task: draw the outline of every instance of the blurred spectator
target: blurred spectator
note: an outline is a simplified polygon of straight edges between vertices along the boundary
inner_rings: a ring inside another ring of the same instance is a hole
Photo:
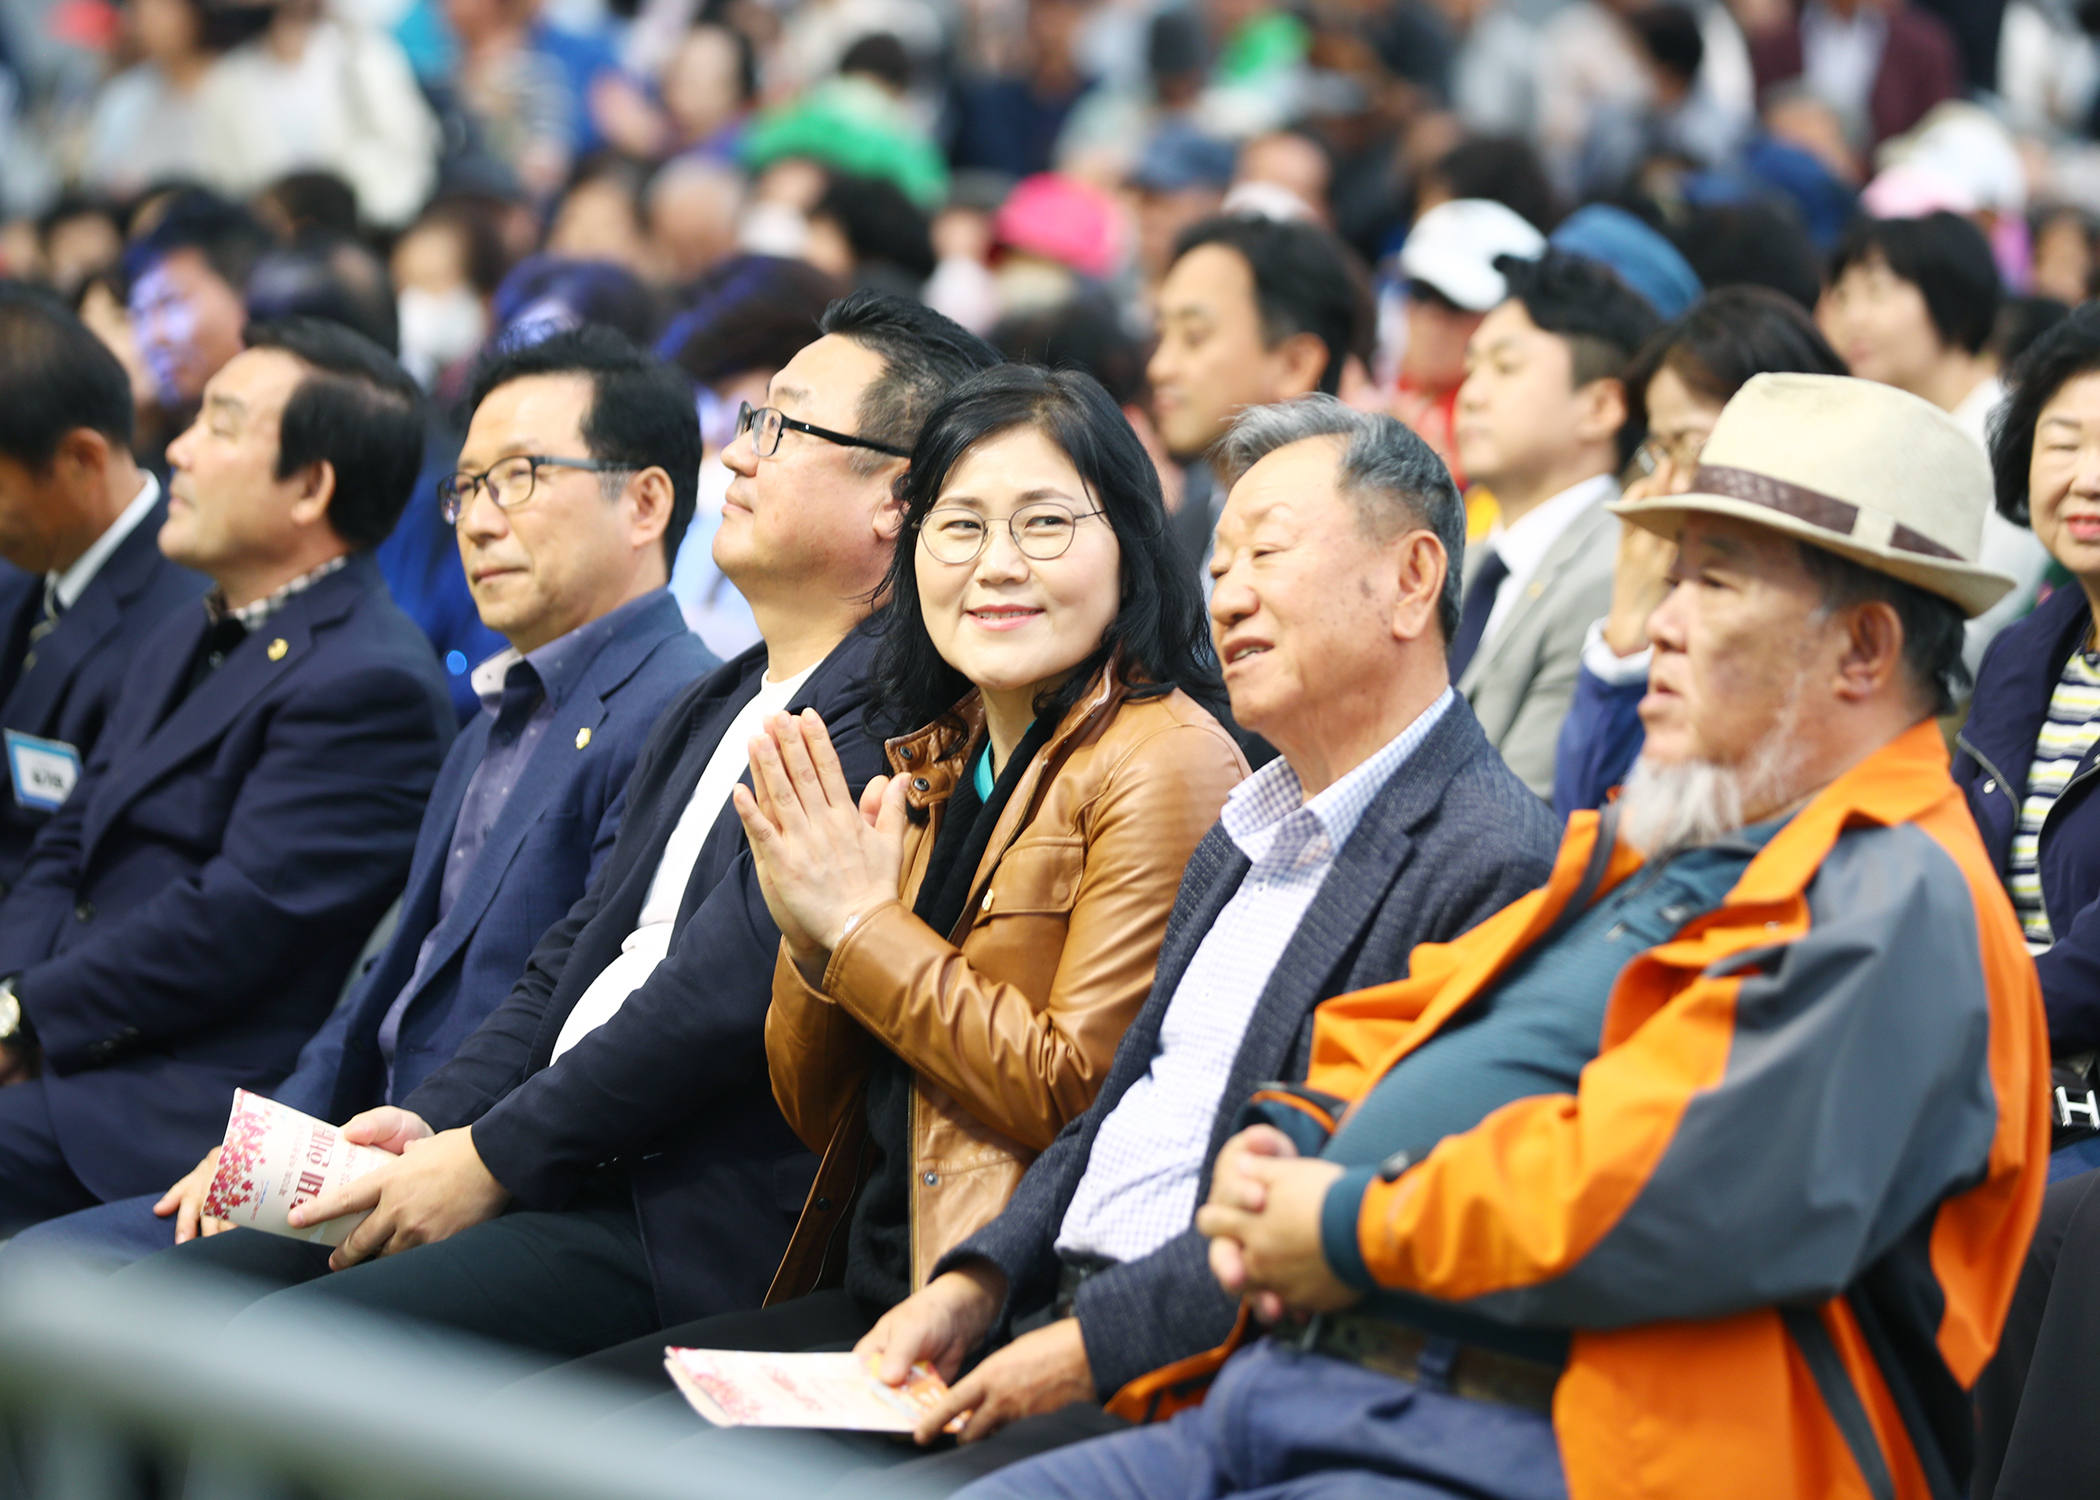
[[[761,633],[746,601],[713,560],[712,548],[732,474],[719,456],[733,438],[739,409],[744,404],[763,406],[772,377],[811,339],[823,310],[842,290],[837,282],[803,262],[762,256],[738,256],[715,267],[691,289],[689,307],[666,328],[658,352],[678,365],[696,384],[703,454],[695,514],[675,560],[669,585],[691,627],[715,654],[727,661],[759,642]]]
[[[650,291],[630,270],[605,262],[567,260],[553,255],[538,255],[521,262],[507,274],[493,296],[491,310],[496,340],[506,345],[537,342],[556,332],[598,322],[615,328],[634,343],[645,345],[655,334],[659,307]]]
[[[337,237],[351,237],[359,234],[359,212],[355,190],[338,175],[321,171],[294,172],[274,182],[252,199],[251,208],[280,240],[290,243],[314,233]]]
[[[438,127],[398,43],[381,32],[323,13],[319,0],[278,0],[267,32],[228,53],[214,65],[198,93],[200,173],[230,195],[245,197],[290,172],[311,167],[333,172],[353,186],[361,214],[376,225],[397,227],[412,219],[435,185]]]
[[[2096,223],[2093,215],[2084,208],[2060,204],[2037,208],[2030,217],[2032,244],[2032,290],[2073,307],[2093,294],[2096,266]]]
[[[926,210],[938,204],[948,188],[948,169],[943,157],[908,104],[909,63],[902,45],[894,35],[879,32],[854,43],[842,60],[839,73],[789,103],[764,112],[754,120],[744,141],[745,164],[758,171],[783,158],[804,157],[853,174],[886,179]]]
[[[649,182],[645,195],[650,260],[658,277],[667,285],[684,286],[733,253],[746,190],[742,174],[701,152],[669,161]]]
[[[123,242],[114,214],[106,205],[92,198],[70,195],[62,197],[38,219],[37,232],[41,279],[66,301],[74,301],[90,281],[114,271],[122,258]]]
[[[155,382],[158,401],[178,427],[201,395],[205,382],[240,350],[246,318],[244,299],[248,278],[257,260],[273,245],[267,230],[246,210],[206,194],[193,192],[178,197],[154,229],[127,252],[126,266],[130,279],[129,308],[135,342]],[[163,441],[176,430],[171,425],[156,435]]]
[[[1791,21],[1760,33],[1750,41],[1759,95],[1774,85],[1798,78],[1836,114],[1855,150],[1868,149],[1911,128],[1937,103],[1962,94],[1962,60],[1954,36],[1942,19],[1903,0],[1803,0]]]
[[[921,66],[929,69],[946,41],[938,10],[926,0],[806,0],[790,8],[767,68],[768,89],[782,96],[817,87],[832,73],[849,71],[846,64],[855,47],[875,34],[887,37],[897,61],[892,73],[899,95],[909,89],[914,75]]]
[[[1235,156],[1233,148],[1187,125],[1171,125],[1157,133],[1144,148],[1128,179],[1136,197],[1137,264],[1148,286],[1155,285],[1173,259],[1173,247],[1184,230],[1219,211],[1232,178]]]
[[[572,162],[579,105],[573,84],[558,60],[533,46],[535,0],[443,0],[444,13],[458,44],[457,66],[438,91],[453,118],[448,129],[461,136],[460,154],[484,156],[536,200],[550,196],[567,176]]]
[[[806,257],[822,271],[853,286],[870,286],[908,296],[915,295],[934,270],[936,262],[927,216],[891,182],[882,178],[836,173],[808,217],[810,237]]]
[[[2017,296],[2005,298],[2000,304],[1986,348],[1986,354],[1997,369],[2006,370],[2019,361],[2029,348],[2066,318],[2072,309],[2063,302],[2046,296]]]
[[[1181,235],[1158,297],[1158,343],[1148,366],[1160,436],[1171,458],[1189,468],[1181,505],[1172,520],[1192,567],[1206,570],[1218,511],[1225,499],[1204,463],[1206,453],[1241,410],[1317,390],[1334,395],[1346,360],[1368,337],[1369,309],[1347,249],[1331,234],[1313,224],[1221,215],[1197,223]]]
[[[605,153],[580,164],[558,201],[544,247],[547,254],[573,260],[592,260],[612,263],[641,276],[650,272],[653,260],[642,202],[646,169],[630,160]]]
[[[1995,89],[2010,124],[2022,134],[2052,138],[2068,134],[2089,134],[2096,93],[2100,93],[2100,55],[2091,32],[2092,8],[2059,0],[2014,0],[2003,6],[2003,21],[1998,43],[1996,76],[1982,86]]]
[[[1983,446],[1987,446],[1986,422],[2004,394],[1985,349],[2000,300],[1998,272],[1982,230],[1958,214],[1939,212],[1917,219],[1860,220],[1833,256],[1829,287],[1818,310],[1818,322],[1854,375],[1907,389],[1949,412]],[[1992,635],[2031,608],[2049,561],[2046,551],[2032,534],[1995,512],[1986,516],[1981,565],[2018,580],[2014,591],[1968,624],[1967,661],[1973,673]]]
[[[1554,248],[1588,259],[1610,269],[1665,319],[1677,316],[1698,299],[1704,289],[1696,273],[1668,240],[1630,213],[1608,204],[1594,203],[1579,209],[1555,229],[1549,239]]]
[[[248,320],[268,321],[297,316],[318,318],[353,329],[392,356],[398,352],[398,326],[394,298],[384,263],[365,245],[345,237],[316,235],[293,247],[272,249],[257,259],[246,284],[244,298]]]
[[[1618,527],[1604,506],[1619,495],[1614,479],[1641,438],[1626,391],[1625,373],[1635,352],[1662,323],[1651,306],[1602,264],[1551,249],[1537,262],[1504,257],[1497,265],[1508,280],[1509,298],[1487,315],[1473,336],[1457,407],[1456,441],[1469,476],[1492,491],[1500,509],[1495,528],[1482,543],[1466,548],[1461,620],[1451,647],[1452,676],[1511,769],[1542,798],[1551,795],[1558,736],[1572,696],[1586,629],[1608,608]]]
[[[1204,46],[1200,21],[1190,9],[1168,8],[1152,16],[1147,26],[1145,58],[1148,78],[1142,86],[1097,87],[1085,93],[1071,111],[1055,148],[1059,168],[1106,182],[1131,174],[1141,156],[1160,138],[1181,128],[1203,139],[1192,118],[1204,81]],[[1231,177],[1230,147],[1222,147],[1228,154],[1219,187]]]
[[[1800,305],[1763,287],[1732,286],[1718,289],[1648,341],[1626,372],[1630,418],[1647,432],[1624,497],[1637,500],[1692,489],[1700,451],[1729,398],[1754,375],[1767,372],[1847,373],[1842,361]],[[1608,614],[1586,631],[1574,697],[1557,745],[1552,807],[1559,816],[1602,805],[1608,793],[1623,783],[1646,739],[1637,708],[1647,689],[1650,655],[1646,621],[1670,589],[1669,569],[1676,555],[1675,544],[1630,522],[1621,522]]]
[[[123,13],[129,38],[140,60],[105,82],[97,93],[87,125],[79,176],[86,185],[122,198],[160,177],[196,175],[204,169],[201,88],[218,53],[226,43],[223,25],[201,0],[133,0]]]
[[[1080,280],[1099,283],[1112,275],[1123,261],[1122,226],[1114,203],[1103,193],[1073,178],[1041,173],[1016,185],[994,216],[992,228],[998,263],[995,283],[1001,309],[1010,312],[1069,302],[1079,289]]]
[[[1283,190],[1312,218],[1331,225],[1333,220],[1331,197],[1335,165],[1324,146],[1305,133],[1281,130],[1256,137],[1240,147],[1234,177],[1234,185],[1261,184]]]
[[[1676,232],[1675,244],[1703,285],[1714,289],[1743,284],[1767,287],[1789,296],[1805,310],[1814,310],[1822,292],[1822,262],[1799,219],[1782,204],[1768,201],[1721,204],[1692,211]]]
[[[1443,202],[1462,199],[1483,199],[1504,204],[1543,233],[1559,220],[1553,189],[1535,152],[1523,140],[1511,137],[1474,137],[1448,149],[1421,175],[1416,188],[1416,211],[1419,216]]]
[[[461,365],[479,348],[489,329],[489,304],[505,272],[505,258],[500,236],[488,217],[462,202],[439,200],[395,244],[389,265],[396,292],[401,364],[427,390],[438,387],[441,373]]]
[[[689,152],[727,164],[736,161],[743,131],[758,90],[756,55],[750,40],[743,33],[715,24],[699,24],[684,33],[672,47],[657,83],[657,98],[652,98],[644,83],[625,73],[607,74],[594,84],[590,97],[590,114],[604,138],[618,151],[650,160]]]
[[[1405,340],[1398,371],[1392,412],[1427,442],[1463,489],[1467,481],[1457,455],[1453,425],[1458,389],[1464,378],[1467,346],[1485,314],[1506,299],[1507,282],[1495,263],[1503,255],[1532,260],[1546,249],[1546,238],[1531,224],[1504,205],[1486,200],[1453,200],[1437,205],[1416,221],[1401,252],[1399,268],[1404,279]]]
[[[1207,130],[1231,139],[1241,139],[1286,125],[1302,111],[1310,33],[1304,21],[1291,9],[1275,0],[1213,0],[1200,9],[1210,36],[1212,61],[1209,82],[1197,106],[1197,121]]]
[[[956,132],[951,157],[956,168],[982,168],[1019,178],[1047,171],[1054,163],[1056,145],[1070,113],[1094,82],[1080,72],[1075,43],[1089,11],[1090,0],[1027,0],[1019,67],[1000,76],[961,80],[958,87]]]
[[[1536,78],[1539,38],[1535,24],[1519,14],[1511,0],[1437,0],[1454,33],[1456,48],[1451,67],[1451,104],[1468,130],[1487,137],[1515,138],[1529,135],[1537,118]],[[1477,196],[1468,192],[1453,196]]]

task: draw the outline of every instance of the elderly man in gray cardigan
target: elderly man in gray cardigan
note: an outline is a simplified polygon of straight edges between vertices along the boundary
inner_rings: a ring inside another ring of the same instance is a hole
[[[1257,1083],[1305,1076],[1314,1006],[1335,994],[1402,976],[1414,944],[1451,938],[1546,879],[1558,837],[1554,819],[1506,766],[1447,677],[1446,643],[1456,626],[1464,510],[1444,466],[1400,424],[1316,396],[1244,412],[1222,444],[1223,467],[1233,481],[1211,560],[1213,629],[1237,720],[1275,743],[1281,757],[1239,787],[1187,868],[1148,1002],[1124,1038],[1096,1102],[1032,1165],[1004,1214],[946,1258],[927,1287],[886,1316],[861,1344],[894,1380],[921,1357],[952,1375],[986,1345],[990,1351],[921,1425],[922,1442],[954,1413],[971,1412],[959,1449],[909,1464],[912,1479],[958,1484],[1020,1457],[1122,1425],[1102,1407],[1128,1381],[1223,1341],[1238,1310],[1212,1277],[1194,1220],[1216,1151]]]

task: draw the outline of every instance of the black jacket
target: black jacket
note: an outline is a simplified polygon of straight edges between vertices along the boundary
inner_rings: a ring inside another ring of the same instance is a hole
[[[1560,835],[1556,819],[1504,764],[1463,699],[1456,702],[1366,809],[1276,966],[1250,1020],[1215,1117],[1197,1202],[1208,1196],[1209,1169],[1241,1105],[1261,1082],[1303,1078],[1309,1059],[1312,1012],[1322,999],[1405,976],[1409,952],[1419,943],[1449,940],[1547,880]],[[1164,938],[1152,994],[1123,1039],[1097,1100],[1031,1165],[1004,1214],[944,1258],[935,1274],[977,1256],[999,1265],[1010,1282],[1004,1321],[1039,1310],[1055,1296],[1060,1266],[1053,1246],[1102,1122],[1150,1067],[1169,1002],[1197,949],[1251,867],[1220,824],[1192,857]],[[1080,1286],[1075,1307],[1099,1395],[1104,1400],[1133,1378],[1218,1345],[1230,1331],[1238,1308],[1209,1272],[1206,1241],[1192,1225],[1151,1255],[1098,1272]]]
[[[618,837],[581,899],[541,940],[507,1000],[403,1104],[438,1130],[468,1125],[488,1171],[528,1209],[561,1210],[600,1164],[619,1162],[629,1174],[661,1314],[667,1324],[759,1306],[814,1176],[815,1160],[788,1128],[773,1098],[762,1041],[780,935],[763,902],[738,816],[726,800],[699,855],[676,916],[669,954],[613,1016],[549,1066],[555,1043],[573,1007],[633,931],[668,840],[725,728],[757,692],[767,657],[761,644],[701,680],[666,709],[635,764]],[[857,789],[882,770],[880,745],[861,725],[872,639],[865,625],[832,652],[804,683],[788,711],[815,708],[828,727],[849,783]]]
[[[2029,616],[2000,632],[1986,651],[1951,773],[1963,790],[2000,878],[2004,878],[2038,740],[2063,667],[2092,628],[2092,613],[2082,590],[2074,584],[2059,588]],[[2042,892],[2056,942],[2037,961],[2053,1049],[2061,1055],[2100,1048],[2100,800],[2094,796],[2100,744],[2082,759],[2042,828],[2039,857]]]

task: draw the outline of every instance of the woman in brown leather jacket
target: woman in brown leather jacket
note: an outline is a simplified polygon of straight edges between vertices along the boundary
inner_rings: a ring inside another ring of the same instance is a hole
[[[1091,376],[1009,364],[958,386],[928,420],[899,491],[903,532],[890,575],[874,694],[881,715],[904,732],[886,745],[892,771],[854,798],[817,718],[777,716],[752,743],[753,790],[735,793],[769,907],[784,936],[765,1037],[776,1099],[823,1163],[768,1303],[799,1299],[738,1334],[738,1346],[789,1349],[850,1342],[924,1281],[938,1257],[999,1212],[1027,1164],[1090,1102],[1145,994],[1184,866],[1247,765],[1211,708],[1223,701],[1196,582],[1167,531],[1156,471],[1116,406]]]

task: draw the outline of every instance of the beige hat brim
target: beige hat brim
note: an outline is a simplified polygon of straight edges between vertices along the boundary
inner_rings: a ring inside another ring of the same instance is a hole
[[[1687,515],[1698,513],[1730,517],[1787,534],[1953,601],[1971,619],[1984,613],[2018,585],[2016,579],[1976,565],[1874,546],[1795,518],[1771,507],[1732,497],[1698,491],[1608,504],[1610,512],[1660,535],[1675,539]]]

